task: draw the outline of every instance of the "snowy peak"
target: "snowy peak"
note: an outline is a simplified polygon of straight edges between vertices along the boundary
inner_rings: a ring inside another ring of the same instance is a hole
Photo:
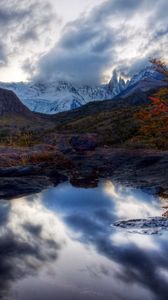
[[[112,94],[116,96],[117,95],[125,89],[127,84],[126,83],[123,78],[119,77],[117,72],[116,69],[115,69],[112,74],[112,77],[110,81],[109,82],[108,87]]]
[[[87,86],[89,85],[81,86],[73,85],[69,82],[63,81],[52,82],[22,83],[0,83],[1,87],[14,91],[21,100],[30,110],[43,113],[52,114],[77,108],[91,101],[95,101],[108,99],[112,99],[124,89],[124,80],[118,77],[117,71],[114,71],[113,76],[109,84],[102,85],[96,86]]]
[[[133,76],[131,80],[126,82],[124,79],[120,77],[116,70],[113,71],[112,77],[108,84],[93,86],[88,85],[78,86],[66,81],[47,82],[9,83],[0,83],[0,87],[14,91],[21,100],[23,104],[27,106],[31,111],[49,114],[54,114],[59,112],[66,111],[77,108],[89,102],[102,100],[111,99],[118,97],[122,98],[136,92],[138,89],[142,91],[146,91],[156,87],[163,86],[164,82],[163,79],[163,75],[156,71],[152,65],[148,65],[142,70]]]
[[[138,73],[133,76],[126,87],[119,95],[120,98],[125,98],[133,94],[137,94],[141,92],[147,92],[161,87],[165,87],[166,84],[164,80],[164,75],[160,73],[156,70],[152,64],[148,64],[147,66]]]
[[[147,66],[138,73],[134,75],[130,81],[129,86],[130,86],[137,83],[137,82],[148,79],[161,80],[162,80],[164,79],[164,75],[163,75],[154,69],[153,65],[149,64]]]

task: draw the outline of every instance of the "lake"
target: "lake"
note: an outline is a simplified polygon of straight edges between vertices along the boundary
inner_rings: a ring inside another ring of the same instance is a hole
[[[166,300],[168,296],[168,231],[159,229],[157,233],[150,231],[144,231],[139,228],[123,228],[114,226],[115,222],[119,220],[139,219],[162,216],[163,212],[164,201],[152,194],[150,190],[143,190],[126,187],[109,181],[101,181],[97,188],[81,188],[73,187],[68,183],[64,183],[37,194],[9,201],[0,200],[0,299],[7,300],[85,300],[162,300]]]

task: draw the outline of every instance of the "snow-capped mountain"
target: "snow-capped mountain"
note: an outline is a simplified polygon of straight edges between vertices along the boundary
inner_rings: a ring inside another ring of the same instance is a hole
[[[164,79],[164,75],[160,73],[157,71],[156,70],[153,66],[154,65],[149,64],[147,65],[146,66],[146,67],[139,72],[134,75],[131,79],[129,83],[129,86],[131,86],[142,80],[149,79],[149,78],[151,79],[158,80],[162,80]]]
[[[152,65],[148,65],[142,70],[133,76],[130,81],[125,82],[123,78],[119,77],[115,69],[109,83],[107,84],[96,86],[87,86],[89,85],[80,86],[74,85],[69,82],[64,81],[52,82],[45,82],[34,83],[30,82],[26,83],[0,83],[0,87],[14,91],[23,103],[31,110],[35,112],[50,114],[54,114],[58,112],[66,111],[77,108],[89,102],[93,101],[102,100],[106,100],[120,97],[121,98],[125,98],[140,91],[142,92],[146,92],[157,87],[164,86],[165,84],[164,80],[163,75],[156,71]]]
[[[126,88],[127,85],[123,79],[119,77],[115,70],[111,79],[109,83],[104,85],[96,86],[87,86],[89,85],[81,86],[77,86],[73,85],[69,82],[61,81],[56,82],[34,83],[0,83],[0,87],[12,90],[29,109],[35,112],[39,112],[49,114],[56,114],[54,113],[70,110],[81,106],[91,101],[110,99],[114,98],[117,95]]]
[[[160,73],[150,64],[147,65],[147,66],[138,73],[133,76],[130,80],[128,84],[118,95],[118,97],[123,98],[125,98],[133,94],[135,94],[139,92],[145,92],[145,93],[151,90],[167,85],[167,84],[164,80],[164,75]]]

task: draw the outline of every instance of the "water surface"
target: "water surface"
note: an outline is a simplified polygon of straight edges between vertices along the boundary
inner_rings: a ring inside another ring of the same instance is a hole
[[[62,184],[38,194],[10,201],[0,201],[0,299],[9,300],[81,300],[143,300],[167,300],[168,290],[168,234],[166,230],[156,235],[140,234],[111,226],[115,221],[133,218],[146,218],[156,216],[160,216],[163,212],[161,200],[149,193],[131,188],[115,185],[111,181],[100,182],[99,187],[91,189],[76,188],[67,183]]]

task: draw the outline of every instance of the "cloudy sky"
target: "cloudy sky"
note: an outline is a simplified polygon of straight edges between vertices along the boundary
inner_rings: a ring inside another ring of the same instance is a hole
[[[65,79],[73,82],[98,84],[100,82],[106,81],[111,75],[112,70],[116,68],[122,73],[126,75],[130,75],[137,71],[145,65],[149,57],[163,57],[168,60],[168,21],[167,17],[168,5],[168,0],[60,0],[0,0],[0,81],[50,80]]]

